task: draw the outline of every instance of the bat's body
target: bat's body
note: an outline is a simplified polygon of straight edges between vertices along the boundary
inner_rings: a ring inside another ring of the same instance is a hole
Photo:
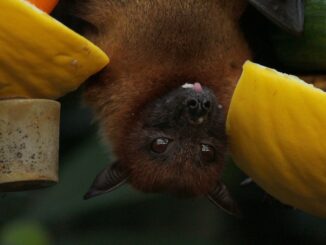
[[[143,191],[156,191],[171,192],[183,195],[204,195],[213,196],[214,192],[222,195],[226,202],[230,201],[225,187],[218,181],[224,164],[224,156],[226,152],[225,119],[231,96],[245,60],[250,58],[250,51],[240,29],[238,22],[246,2],[239,0],[187,0],[119,1],[91,0],[87,6],[85,18],[97,28],[97,32],[87,36],[108,53],[111,59],[110,65],[89,84],[86,94],[87,100],[95,110],[104,135],[111,143],[118,160],[115,167],[119,173],[113,176],[123,176],[115,181],[106,168],[106,177],[102,177],[102,183],[97,183],[97,188],[91,190],[87,197],[107,191],[126,177],[133,186]],[[200,112],[191,114],[188,110],[191,104],[185,106],[186,100],[198,100],[199,107],[203,101],[209,100],[210,106],[205,115],[203,123],[192,123],[201,117]],[[196,83],[197,88],[179,88],[186,83]],[[234,204],[226,203],[223,207],[234,213]],[[186,118],[192,116],[196,117],[192,121]],[[210,153],[212,158],[205,162]]]
[[[219,180],[224,163],[224,157],[227,151],[227,145],[225,133],[225,120],[231,96],[245,60],[251,58],[251,53],[240,29],[239,19],[246,5],[245,0],[149,0],[139,1],[89,0],[81,15],[96,27],[96,32],[90,32],[87,36],[104,50],[111,58],[111,64],[97,76],[87,87],[86,98],[95,111],[105,138],[109,139],[118,160],[113,166],[104,170],[98,175],[86,197],[87,198],[110,191],[126,180],[137,189],[148,192],[171,192],[183,195],[206,195],[216,204],[232,213],[236,212],[236,208],[225,187]],[[186,83],[195,84],[186,86],[180,87]]]

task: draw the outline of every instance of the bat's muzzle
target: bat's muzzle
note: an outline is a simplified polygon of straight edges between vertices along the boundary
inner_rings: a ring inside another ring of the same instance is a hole
[[[202,123],[206,120],[208,115],[212,109],[214,105],[214,100],[213,96],[209,90],[203,89],[199,90],[193,89],[188,92],[185,100],[184,104],[186,108],[186,112],[190,123],[193,124],[198,125]]]

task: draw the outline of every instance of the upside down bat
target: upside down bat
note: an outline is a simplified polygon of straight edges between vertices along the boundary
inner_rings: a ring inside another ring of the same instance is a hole
[[[109,192],[127,182],[137,189],[146,192],[167,192],[179,195],[206,196],[215,204],[231,214],[238,214],[238,207],[220,178],[224,163],[224,159],[227,152],[227,140],[225,132],[225,121],[231,97],[237,81],[241,73],[244,61],[253,57],[239,25],[239,20],[248,3],[244,0],[185,0],[181,1],[169,0],[136,1],[108,0],[87,0],[80,11],[80,16],[95,27],[85,35],[104,50],[111,57],[111,63],[88,83],[86,90],[86,100],[94,110],[103,135],[111,144],[117,160],[99,173],[86,195],[85,199]]]

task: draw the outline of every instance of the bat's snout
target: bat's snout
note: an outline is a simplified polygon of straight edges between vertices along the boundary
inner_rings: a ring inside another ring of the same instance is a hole
[[[214,105],[214,101],[213,96],[208,92],[203,90],[200,92],[196,91],[188,94],[185,100],[184,104],[186,108],[186,113],[187,111],[189,121],[191,124],[195,124],[197,125],[203,123],[206,119],[211,110]]]
[[[212,103],[210,99],[205,97],[203,98],[191,98],[187,99],[186,104],[191,121],[195,121],[195,122],[199,120],[200,122],[200,118],[205,118],[208,113],[211,109],[211,105]]]

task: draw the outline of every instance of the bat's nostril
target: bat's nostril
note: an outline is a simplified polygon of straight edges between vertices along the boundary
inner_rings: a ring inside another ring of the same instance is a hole
[[[207,111],[209,111],[211,107],[211,102],[208,100],[204,100],[202,106],[203,104],[203,109]]]
[[[195,109],[199,107],[199,102],[195,99],[189,99],[186,103],[187,107],[189,107],[191,109]]]

